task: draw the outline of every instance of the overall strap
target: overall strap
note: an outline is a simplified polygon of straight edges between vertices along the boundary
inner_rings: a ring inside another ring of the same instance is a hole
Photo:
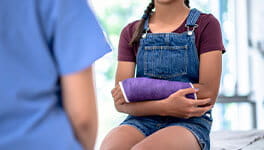
[[[148,30],[149,26],[149,17],[147,17],[144,24],[144,31]]]
[[[142,38],[145,38],[147,33],[148,33],[149,29],[149,17],[148,18],[147,16],[144,24],[144,28],[142,36]]]
[[[191,9],[189,14],[187,20],[186,26],[195,26],[198,19],[201,13],[200,11],[195,8]]]
[[[187,19],[187,21],[185,25],[186,29],[187,27],[188,35],[192,35],[194,31],[198,26],[196,23],[201,13],[201,12],[194,8],[192,10],[191,8],[189,15]]]

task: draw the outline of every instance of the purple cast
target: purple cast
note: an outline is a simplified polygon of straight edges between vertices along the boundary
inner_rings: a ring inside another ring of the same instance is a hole
[[[160,100],[164,99],[168,97],[172,94],[181,89],[192,88],[194,88],[193,87],[192,83],[181,82],[175,81],[171,81],[155,79],[148,78],[144,77],[139,77],[141,78],[129,78],[125,80],[124,80],[119,83],[124,96],[127,103],[134,102],[146,101],[151,100]],[[186,95],[186,97],[192,99],[196,99],[196,94],[195,93]]]

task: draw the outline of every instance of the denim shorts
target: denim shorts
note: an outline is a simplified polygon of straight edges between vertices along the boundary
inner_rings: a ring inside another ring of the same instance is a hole
[[[161,129],[166,127],[173,126],[180,126],[186,128],[193,133],[193,134],[197,139],[202,150],[210,150],[210,140],[209,136],[211,128],[212,122],[212,118],[211,111],[209,111],[202,116],[200,117],[195,117],[188,119],[184,119],[173,117],[149,116],[143,117],[133,116],[129,115],[120,125],[127,125],[132,126],[136,128],[140,131],[146,136],[148,136]]]

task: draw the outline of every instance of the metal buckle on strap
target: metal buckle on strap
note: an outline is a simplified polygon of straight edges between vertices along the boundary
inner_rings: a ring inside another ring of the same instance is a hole
[[[190,37],[192,35],[194,31],[199,25],[198,24],[192,25],[187,25],[186,23],[185,27],[187,28],[187,33]]]
[[[146,36],[150,29],[149,30],[149,26],[147,29],[143,31],[142,38],[146,38]]]

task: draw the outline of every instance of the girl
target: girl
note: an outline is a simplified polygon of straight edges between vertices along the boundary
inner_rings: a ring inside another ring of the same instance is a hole
[[[214,16],[210,14],[205,14],[195,9],[189,9],[189,0],[152,0],[146,10],[141,20],[131,23],[124,28],[121,34],[119,46],[118,63],[116,78],[116,87],[111,91],[115,102],[116,109],[120,112],[129,114],[123,123],[108,134],[104,140],[101,147],[102,150],[126,150],[131,149],[135,150],[139,149],[146,150],[197,150],[201,149],[206,150],[210,150],[210,144],[209,135],[212,123],[211,110],[215,102],[217,97],[221,72],[221,60],[224,49],[222,41],[220,25]],[[180,90],[170,95],[169,97],[159,101],[148,101],[123,104],[124,98],[117,82],[134,77],[135,69],[135,65],[137,67],[136,72],[136,77],[145,77],[172,81],[191,82],[195,88],[191,88]],[[191,93],[196,93],[198,97],[197,102],[184,96]]]

